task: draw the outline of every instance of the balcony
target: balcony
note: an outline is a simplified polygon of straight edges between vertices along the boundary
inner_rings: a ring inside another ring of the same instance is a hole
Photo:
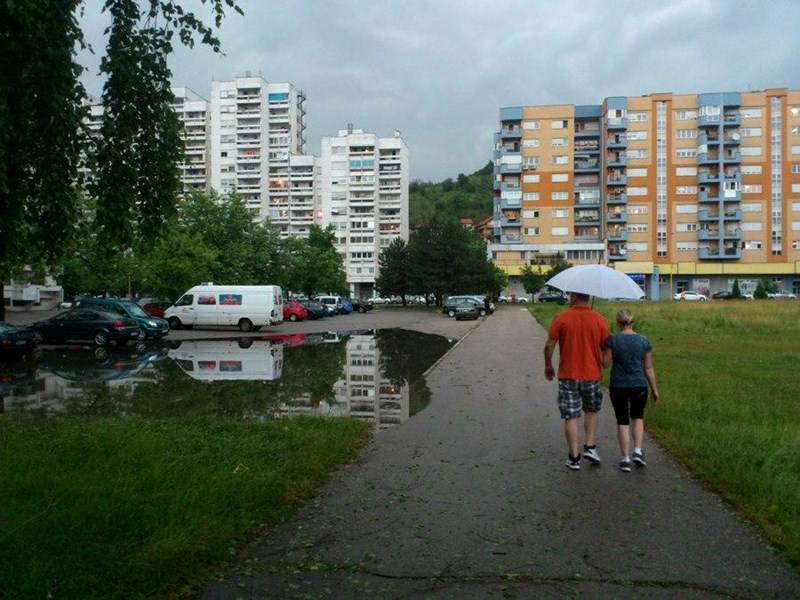
[[[698,126],[702,128],[709,127],[718,127],[721,121],[721,115],[698,115]]]
[[[522,164],[501,164],[499,172],[502,174],[520,174],[522,170]]]
[[[624,211],[620,211],[618,212],[609,212],[607,215],[607,223],[627,223],[627,213]]]
[[[513,128],[502,128],[499,133],[501,139],[521,139],[522,135],[522,129],[515,127]]]
[[[500,181],[496,180],[494,180],[493,183],[493,191],[497,191],[501,190],[502,183]]]
[[[723,119],[723,127],[733,127],[741,125],[741,117],[738,112],[734,114],[726,114]]]
[[[625,136],[614,136],[607,139],[607,148],[612,149],[623,149],[627,148],[627,140]]]
[[[740,241],[741,239],[742,233],[740,228],[735,228],[731,229],[722,229],[722,239],[727,240]]]
[[[501,227],[506,228],[506,227],[511,228],[518,228],[522,226],[522,223],[520,217],[513,218],[509,218],[504,216],[500,220]]]
[[[697,140],[698,146],[707,145],[718,145],[720,141],[717,132],[712,135],[708,132],[702,132],[698,135]]]
[[[606,197],[606,201],[608,205],[623,205],[627,204],[627,194],[610,194]]]
[[[627,128],[627,117],[616,118],[608,118],[606,122],[606,128],[609,130],[619,130]]]
[[[737,260],[741,258],[741,250],[737,245],[736,247],[720,248],[699,248],[698,253],[699,260]]]
[[[625,167],[627,164],[627,157],[621,153],[615,156],[613,155],[607,156],[606,166],[612,168],[621,167]]]
[[[607,240],[611,242],[624,242],[628,240],[628,231],[625,229],[619,228],[621,229],[612,229],[607,232]]]
[[[723,137],[723,141],[726,146],[730,146],[733,145],[737,146],[741,144],[740,136],[736,133],[730,135],[726,135]]]
[[[599,137],[601,133],[599,127],[596,129],[574,129],[574,138],[590,138]]]
[[[719,214],[710,213],[708,209],[702,209],[698,211],[698,222],[717,222],[719,219]]]
[[[576,160],[574,164],[574,172],[595,172],[599,170],[600,166],[599,160],[595,159],[590,159],[586,160]]]
[[[499,190],[502,192],[521,192],[521,188],[519,184],[511,184],[504,181],[503,182],[499,182],[500,184]]]
[[[500,203],[500,209],[521,209],[522,205],[521,199],[503,198],[501,196]]]
[[[501,146],[500,148],[496,149],[496,153],[498,157],[508,155],[519,155],[521,150],[517,147],[513,147]]]
[[[617,175],[619,176],[607,177],[607,186],[623,186],[627,185],[627,177],[624,175]]]
[[[610,245],[608,248],[608,254],[609,260],[626,260],[627,256],[627,252],[626,248],[623,243],[623,245]]]
[[[719,163],[720,158],[718,153],[709,153],[698,153],[697,160],[700,165],[715,165]]]
[[[737,164],[741,163],[741,153],[738,151],[734,151],[736,152],[725,153],[722,159],[724,163],[733,164]]]
[[[721,179],[721,175],[718,171],[700,170],[698,177],[698,182],[701,184],[720,183]]]
[[[500,236],[500,240],[502,244],[522,244],[522,237],[518,235],[516,236],[506,235],[504,234]]]

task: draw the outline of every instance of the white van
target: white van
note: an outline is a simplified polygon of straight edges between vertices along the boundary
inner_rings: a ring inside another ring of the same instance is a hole
[[[189,328],[196,326],[236,326],[242,331],[258,330],[263,326],[278,324],[283,322],[283,304],[281,286],[243,286],[199,285],[191,288],[176,302],[165,311],[164,316],[172,329]]]
[[[177,348],[169,350],[169,357],[176,362],[181,369],[194,379],[204,381],[246,380],[251,381],[270,381],[279,379],[282,373],[283,359],[283,344],[250,338],[236,340],[184,341]]]

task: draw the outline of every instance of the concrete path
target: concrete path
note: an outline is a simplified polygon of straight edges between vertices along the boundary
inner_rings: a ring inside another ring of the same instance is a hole
[[[647,445],[649,467],[626,475],[617,470],[611,403],[603,409],[599,449],[605,464],[573,472],[564,468],[565,446],[554,398],[556,384],[544,381],[541,352],[545,334],[525,310],[509,306],[481,324],[458,344],[427,377],[433,395],[430,406],[401,427],[379,433],[357,463],[337,474],[332,482],[290,522],[273,530],[246,550],[240,573],[227,574],[222,582],[207,587],[197,596],[206,600],[245,598],[558,598],[568,597],[659,598],[787,598],[800,596],[800,577],[759,539],[753,528],[739,520],[717,497],[704,489],[651,444]]]

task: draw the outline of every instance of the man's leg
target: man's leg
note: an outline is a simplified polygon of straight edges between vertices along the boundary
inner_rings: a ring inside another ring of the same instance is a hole
[[[579,456],[579,447],[577,418],[568,418],[564,420],[564,430],[570,456],[575,457]]]
[[[598,413],[601,407],[603,395],[602,389],[599,381],[581,381],[580,384],[582,407],[584,414],[584,428],[585,432],[584,453],[584,457],[596,464],[600,463],[600,458],[596,449],[596,435],[598,424]]]
[[[595,446],[595,438],[598,425],[598,412],[592,412],[586,411],[584,417],[585,443],[586,446],[591,447]]]

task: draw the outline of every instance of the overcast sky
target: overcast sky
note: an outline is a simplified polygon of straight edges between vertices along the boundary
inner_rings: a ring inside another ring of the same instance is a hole
[[[230,13],[220,31],[224,55],[217,55],[203,47],[177,51],[171,62],[175,85],[189,87],[208,98],[211,79],[228,79],[249,71],[271,81],[290,81],[307,92],[307,153],[319,154],[320,136],[333,134],[351,121],[357,127],[386,136],[399,128],[411,152],[411,179],[439,179],[476,170],[489,160],[499,106],[558,103],[591,104],[611,95],[636,95],[661,91],[690,92],[763,89],[767,87],[800,87],[800,1],[749,2],[714,0],[594,2],[586,1],[421,1],[411,0],[305,1],[238,0],[246,16]],[[83,29],[99,54],[104,46],[102,31],[108,19],[99,13],[100,0],[88,0]],[[89,70],[83,80],[89,92],[99,96],[102,83],[96,76],[98,57],[81,56]],[[196,0],[184,0],[184,7],[199,4]]]

